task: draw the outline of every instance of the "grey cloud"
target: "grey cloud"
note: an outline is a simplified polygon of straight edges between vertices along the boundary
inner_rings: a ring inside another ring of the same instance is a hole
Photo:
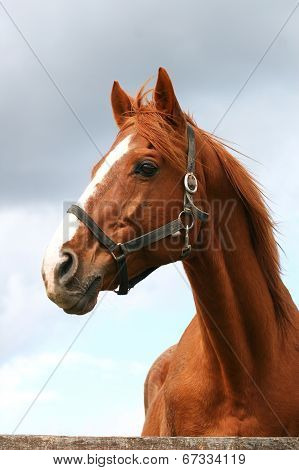
[[[116,129],[111,116],[109,97],[112,81],[117,78],[131,94],[162,65],[169,70],[182,105],[194,113],[200,125],[212,129],[284,21],[294,5],[292,1],[239,2],[235,0],[206,2],[193,0],[177,3],[170,1],[153,1],[75,2],[57,0],[44,3],[12,1],[7,5],[10,13],[58,84],[101,150],[105,152],[112,142]],[[61,98],[6,15],[1,11],[0,24],[4,39],[1,49],[1,104],[0,108],[1,170],[1,203],[32,200],[56,200],[76,198],[86,184],[91,166],[100,156],[63,102]],[[297,12],[246,88],[240,100],[242,107],[233,109],[227,122],[231,125],[221,128],[236,141],[243,130],[238,118],[248,106],[251,110],[258,107],[260,98],[272,87],[274,105],[266,112],[280,114],[280,109],[274,107],[277,95],[294,94],[298,76],[297,46],[298,42]]]

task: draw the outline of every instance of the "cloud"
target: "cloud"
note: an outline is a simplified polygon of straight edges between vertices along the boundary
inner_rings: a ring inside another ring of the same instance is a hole
[[[49,354],[45,354],[34,357],[25,357],[23,356],[17,357],[7,362],[0,367],[0,415],[11,412],[11,409],[15,411],[16,407],[20,410],[25,409],[34,398],[37,392],[34,388],[34,383],[44,375],[45,368],[55,365],[55,357]],[[41,402],[55,400],[57,399],[57,394],[52,390],[46,390],[40,397]]]
[[[125,359],[121,359],[117,360],[110,358],[104,358],[89,354],[81,352],[75,351],[68,354],[65,361],[68,367],[92,367],[103,372],[118,372],[121,370],[126,370],[128,374],[136,375],[141,374],[146,374],[147,370],[145,364],[138,361],[129,361]],[[55,360],[54,365],[56,365],[59,360],[59,356],[55,356]]]
[[[183,107],[192,111],[201,126],[212,130],[294,6],[291,0],[283,2],[266,0],[262,6],[257,0],[243,5],[235,0],[206,2],[188,0],[188,6],[167,0],[162,3],[154,0],[148,8],[140,8],[137,1],[105,3],[92,2],[74,5],[56,0],[41,4],[31,1],[25,3],[16,0],[9,2],[9,11],[101,150],[105,152],[112,143],[116,129],[113,123],[109,100],[113,80],[118,79],[131,94],[151,75],[155,75],[160,64],[168,68]],[[3,38],[0,52],[2,71],[0,80],[2,92],[0,112],[1,138],[1,203],[9,204],[23,200],[56,200],[75,199],[87,184],[90,168],[101,157],[98,152],[5,14],[0,19]],[[229,128],[220,128],[228,136],[238,141],[243,128],[242,117],[247,111],[254,113],[250,118],[258,122],[262,114],[280,117],[283,113],[282,106],[264,107],[261,114],[255,111],[264,93],[272,89],[271,99],[274,103],[287,89],[293,97],[297,92],[298,63],[297,58],[298,29],[293,17],[247,86],[229,114]],[[254,140],[264,150],[264,143],[255,135],[247,141]],[[297,109],[294,102],[288,101],[288,109]],[[278,136],[278,124],[270,132]]]
[[[35,433],[41,432],[50,434],[55,432],[55,428],[63,427],[62,431],[67,434],[90,433],[99,433],[99,425],[103,434],[120,434],[127,435],[140,433],[143,416],[143,411],[141,407],[134,407],[132,402],[124,396],[119,398],[114,407],[99,406],[99,410],[95,409],[96,404],[94,394],[89,390],[89,396],[93,396],[93,400],[85,401],[81,409],[77,409],[75,416],[66,422],[64,418],[69,406],[64,399],[65,387],[68,391],[70,383],[74,380],[76,373],[80,369],[82,381],[81,385],[75,382],[78,392],[86,394],[84,380],[93,375],[107,381],[124,374],[124,371],[134,377],[143,376],[145,372],[145,365],[137,361],[115,360],[110,358],[100,357],[79,352],[70,352],[62,365],[63,375],[67,380],[51,381],[39,397],[32,409],[32,416],[27,416],[22,425],[22,432],[31,429]],[[60,358],[58,354],[48,352],[25,356],[17,356],[0,367],[0,432],[11,432],[29,407],[51,372],[57,364]],[[47,417],[51,412],[55,414],[56,420],[50,418],[47,424]],[[107,388],[106,395],[103,399],[109,402],[109,388]],[[41,425],[39,418],[41,412],[44,418]],[[125,409],[120,411],[121,405]]]
[[[16,351],[37,346],[39,342],[39,337],[43,335],[51,325],[55,324],[55,316],[53,312],[58,311],[47,300],[44,290],[40,273],[42,256],[49,239],[48,233],[54,229],[60,214],[55,214],[54,208],[45,207],[41,208],[27,206],[25,207],[16,207],[12,210],[4,209],[0,211],[1,216],[5,222],[0,233],[0,256],[1,260],[0,283],[0,348],[2,361]]]

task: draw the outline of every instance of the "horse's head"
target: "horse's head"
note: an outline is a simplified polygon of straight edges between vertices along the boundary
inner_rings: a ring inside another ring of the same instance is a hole
[[[83,210],[81,216],[75,211],[66,215],[47,249],[43,264],[43,277],[49,298],[69,313],[83,314],[95,307],[99,290],[114,290],[120,283],[120,272],[130,280],[154,268],[180,259],[188,244],[186,225],[190,226],[196,217],[188,211],[184,178],[187,171],[188,135],[188,117],[181,111],[170,80],[165,70],[160,68],[152,100],[148,100],[142,89],[134,100],[128,96],[115,81],[111,98],[114,116],[120,131],[109,152],[93,168],[91,181],[80,198],[76,207]],[[143,240],[132,247],[131,240],[162,227],[161,231]],[[190,231],[190,243],[197,238],[200,222],[196,220]],[[199,184],[196,199],[202,198],[201,175],[197,173]],[[94,229],[96,222],[98,232],[94,235],[88,226],[87,216]],[[194,182],[191,175],[190,186],[189,196],[193,194]],[[125,258],[126,266],[120,263],[120,258]],[[173,221],[169,230],[164,225]],[[95,238],[100,231],[101,240]],[[183,208],[187,210],[179,217]],[[114,246],[108,246],[111,241]]]

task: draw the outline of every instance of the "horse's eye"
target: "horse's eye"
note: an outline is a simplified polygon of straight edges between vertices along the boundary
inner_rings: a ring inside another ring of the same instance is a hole
[[[157,172],[158,168],[153,162],[147,161],[146,162],[142,162],[138,164],[135,168],[135,174],[138,174],[145,177],[150,177],[154,175]]]

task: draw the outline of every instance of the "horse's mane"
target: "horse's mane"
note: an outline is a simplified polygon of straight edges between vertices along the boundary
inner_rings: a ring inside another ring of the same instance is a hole
[[[215,137],[203,131],[201,136],[213,147],[229,180],[243,204],[245,208],[249,225],[252,243],[259,263],[266,280],[273,303],[277,320],[281,326],[290,322],[290,315],[292,308],[292,304],[290,296],[281,279],[281,273],[278,246],[274,236],[276,225],[272,217],[269,212],[269,208],[265,201],[265,196],[263,192],[256,181],[239,161],[229,153],[223,144]]]
[[[200,147],[199,151],[204,148],[205,144],[213,148],[231,184],[245,207],[249,224],[253,246],[260,266],[265,276],[273,303],[277,320],[281,326],[289,322],[292,305],[289,294],[281,279],[280,264],[277,246],[274,236],[275,223],[274,223],[264,199],[264,195],[256,181],[236,158],[230,154],[225,145],[218,138],[199,128],[192,117],[185,112],[186,121],[193,126],[200,140],[204,145]],[[147,97],[151,90],[144,91],[144,85],[132,101],[132,111],[126,122],[125,127],[132,126],[143,136],[175,167],[185,171],[186,165],[186,137],[179,133],[168,119],[156,107],[154,100]]]

